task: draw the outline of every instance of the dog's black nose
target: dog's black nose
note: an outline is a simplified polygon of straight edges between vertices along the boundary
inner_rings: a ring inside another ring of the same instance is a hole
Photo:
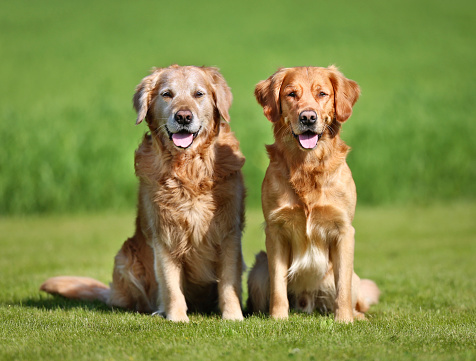
[[[193,118],[193,115],[191,111],[187,110],[180,110],[175,114],[174,118],[177,122],[178,123],[184,125],[190,124]]]
[[[317,115],[315,111],[309,110],[305,110],[300,113],[299,118],[300,122],[304,125],[310,125],[314,124],[317,120]]]

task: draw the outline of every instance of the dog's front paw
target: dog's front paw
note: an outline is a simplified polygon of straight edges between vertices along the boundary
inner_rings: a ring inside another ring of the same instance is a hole
[[[289,307],[273,307],[270,311],[270,316],[275,319],[288,319]]]
[[[285,297],[279,297],[271,298],[270,303],[270,316],[275,319],[286,319],[288,318],[289,308],[289,304],[286,294]]]
[[[167,314],[166,319],[173,322],[183,322],[188,323],[189,321],[189,319],[186,313],[186,311],[174,311],[176,312],[171,312]]]
[[[223,312],[222,317],[224,320],[237,321],[241,321],[244,319],[241,310],[233,312],[225,311]]]
[[[277,312],[270,314],[271,317],[277,320],[281,320],[281,319],[283,320],[288,319],[288,312],[282,313],[275,313]]]
[[[184,315],[169,315],[167,316],[167,320],[174,322],[181,322],[188,323],[189,321],[189,319],[187,315],[186,314]]]
[[[166,312],[162,310],[159,310],[154,312],[150,315],[161,317],[173,322],[189,322],[189,319],[186,313],[179,313],[181,314],[174,313],[166,314]]]
[[[342,309],[337,309],[335,313],[335,321],[341,323],[352,323],[354,319],[353,311],[352,310]]]

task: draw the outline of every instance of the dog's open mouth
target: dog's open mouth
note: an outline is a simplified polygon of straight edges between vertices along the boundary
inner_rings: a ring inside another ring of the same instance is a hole
[[[196,132],[195,133],[191,133],[185,130],[180,131],[176,133],[171,133],[166,127],[167,133],[168,131],[169,138],[174,144],[177,147],[185,149],[189,147],[197,136],[201,128]]]
[[[301,147],[305,149],[314,149],[316,146],[322,135],[322,132],[321,134],[317,134],[311,131],[307,131],[303,133],[298,135],[296,135],[293,131],[293,136],[297,139]]]

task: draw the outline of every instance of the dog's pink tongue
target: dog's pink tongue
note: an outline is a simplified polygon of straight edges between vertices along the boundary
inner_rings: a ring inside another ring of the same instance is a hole
[[[316,147],[318,140],[318,136],[317,134],[307,133],[303,133],[305,134],[301,134],[298,136],[301,146],[306,149],[312,149],[315,147]]]
[[[174,144],[179,147],[186,148],[190,146],[193,141],[193,134],[189,133],[176,133],[172,135],[172,139]]]

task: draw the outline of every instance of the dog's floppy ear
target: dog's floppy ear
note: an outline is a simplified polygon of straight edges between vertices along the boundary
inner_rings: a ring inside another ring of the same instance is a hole
[[[203,67],[202,69],[210,76],[213,89],[213,94],[216,106],[216,108],[223,119],[228,122],[230,121],[229,110],[231,106],[233,98],[231,91],[224,78],[220,72],[218,68],[212,67]]]
[[[334,66],[330,66],[328,69],[331,71],[330,78],[333,86],[334,92],[335,110],[335,114],[336,120],[341,123],[346,121],[350,117],[352,113],[352,108],[355,103],[358,99],[360,94],[360,88],[356,82],[352,80],[348,79]]]
[[[274,74],[267,79],[260,82],[256,85],[255,89],[254,94],[258,102],[263,108],[264,114],[270,122],[274,122],[278,121],[280,117],[281,113],[280,105],[279,100],[280,90],[286,73],[286,69],[281,68]]]
[[[152,91],[156,88],[159,78],[159,77],[163,70],[162,68],[153,68],[151,74],[142,79],[142,80],[136,88],[135,93],[133,97],[133,105],[137,113],[136,125],[141,123],[146,116],[149,108],[152,97]]]

